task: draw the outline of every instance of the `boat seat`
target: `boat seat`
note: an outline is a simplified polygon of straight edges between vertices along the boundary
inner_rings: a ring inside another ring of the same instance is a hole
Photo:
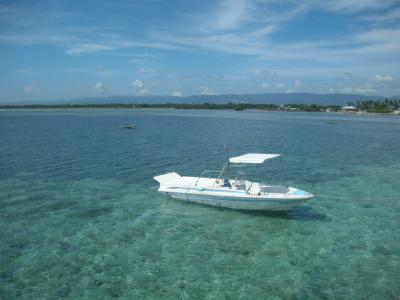
[[[224,179],[223,182],[222,186],[225,187],[231,187],[231,185],[228,179]]]

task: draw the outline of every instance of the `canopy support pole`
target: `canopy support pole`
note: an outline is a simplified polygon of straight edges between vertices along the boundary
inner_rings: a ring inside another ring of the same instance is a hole
[[[226,170],[227,176],[228,179],[229,177],[229,171],[230,163],[229,148],[224,145],[224,151],[226,152],[227,158],[227,162],[223,167],[218,176],[217,180],[220,179],[221,179],[222,175],[225,171],[226,169],[227,171]]]

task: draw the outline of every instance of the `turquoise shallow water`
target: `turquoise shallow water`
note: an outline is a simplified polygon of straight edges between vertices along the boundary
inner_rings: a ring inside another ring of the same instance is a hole
[[[213,111],[56,110],[52,111],[0,111],[0,299],[7,299],[352,299],[399,299],[400,289],[400,118],[385,116],[358,116],[331,114]],[[249,169],[250,179],[294,186],[312,192],[317,197],[307,205],[288,213],[260,213],[235,211],[179,202],[157,194],[157,184],[151,177],[167,171],[176,171],[184,175],[197,175],[203,170],[221,167],[224,159],[223,144],[231,147],[232,155],[254,152],[284,153],[283,157],[271,161],[260,167]],[[135,123],[137,130],[118,129],[120,124]]]

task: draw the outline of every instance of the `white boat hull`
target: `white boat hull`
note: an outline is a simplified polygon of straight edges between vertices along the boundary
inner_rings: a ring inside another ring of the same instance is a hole
[[[286,211],[294,208],[302,204],[309,199],[251,199],[239,197],[219,196],[202,195],[186,193],[162,192],[163,193],[170,196],[175,199],[183,201],[192,202],[212,206],[223,207],[232,209],[249,210],[257,210],[280,211]]]
[[[171,197],[178,200],[203,204],[207,205],[234,209],[251,210],[287,211],[300,205],[313,197],[310,193],[290,187],[285,187],[262,185],[252,182],[248,182],[243,186],[239,186],[237,182],[231,180],[231,185],[223,186],[216,178],[201,178],[182,176],[176,173],[169,173],[154,177],[160,184],[158,191]]]

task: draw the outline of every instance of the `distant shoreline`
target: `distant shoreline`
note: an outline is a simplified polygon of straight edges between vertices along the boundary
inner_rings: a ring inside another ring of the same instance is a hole
[[[336,105],[303,104],[279,104],[262,104],[240,103],[229,103],[223,104],[201,103],[183,104],[171,103],[149,104],[142,103],[140,104],[134,104],[129,104],[49,104],[37,104],[15,105],[0,105],[0,110],[37,109],[47,109],[45,110],[58,109],[64,110],[75,109],[150,109],[183,110],[232,110],[237,111],[250,110],[286,112],[326,112],[359,115],[400,115],[398,110],[377,111],[372,110],[368,111],[355,109],[351,110],[344,110],[342,106]]]

